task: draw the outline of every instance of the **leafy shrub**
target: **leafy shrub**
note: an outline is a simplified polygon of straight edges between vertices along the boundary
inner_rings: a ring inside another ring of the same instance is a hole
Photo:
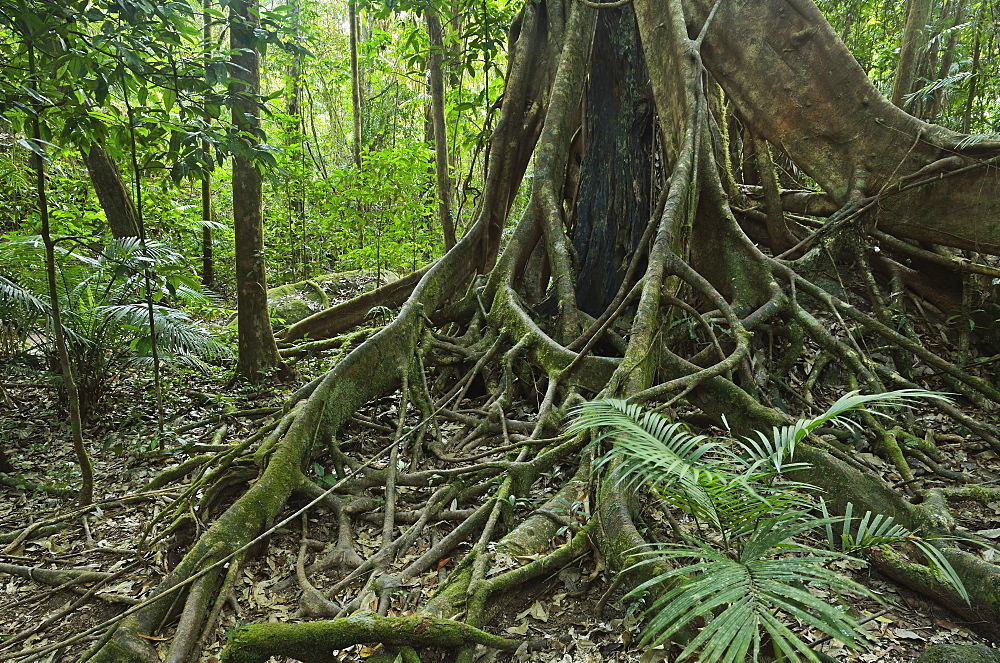
[[[182,256],[157,242],[147,241],[144,248],[136,237],[113,241],[97,251],[75,244],[71,250],[59,245],[60,267],[57,282],[60,288],[60,307],[74,371],[80,389],[82,409],[93,406],[103,395],[115,370],[151,363],[154,337],[159,359],[203,367],[203,359],[225,356],[229,350],[206,328],[197,324],[175,305],[207,303]],[[17,280],[0,275],[0,316],[4,337],[0,350],[11,357],[28,352],[54,357],[49,331],[51,308],[42,274],[23,266]],[[40,239],[29,237],[6,243],[0,251],[0,263],[29,265],[35,254],[34,266],[42,265]],[[147,286],[153,301],[152,318],[145,300]]]
[[[905,390],[871,396],[848,393],[817,418],[774,429],[770,436],[758,431],[757,439],[711,438],[690,433],[683,425],[619,400],[592,401],[578,408],[569,432],[595,431],[595,442],[610,440],[614,446],[599,462],[612,478],[629,486],[645,485],[652,494],[687,514],[694,526],[680,541],[657,544],[637,553],[642,559],[629,570],[646,567],[652,577],[629,592],[632,599],[652,592],[641,642],[655,647],[694,623],[703,624],[677,660],[696,657],[703,663],[757,661],[768,645],[784,661],[818,660],[815,654],[788,625],[796,620],[856,648],[867,641],[854,615],[814,595],[809,588],[876,598],[867,589],[830,567],[832,562],[845,559],[855,560],[869,548],[903,542],[915,545],[935,568],[964,595],[964,588],[951,566],[933,545],[884,516],[867,513],[857,523],[850,511],[842,517],[830,517],[814,485],[790,480],[786,473],[805,467],[792,461],[796,445],[819,426],[840,421],[845,413],[866,409],[877,403],[904,403],[916,398],[942,398],[930,392]]]

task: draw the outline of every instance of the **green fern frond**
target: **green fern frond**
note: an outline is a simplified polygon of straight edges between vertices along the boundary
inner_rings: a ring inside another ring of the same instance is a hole
[[[645,567],[653,576],[630,592],[630,598],[652,593],[642,637],[643,644],[658,645],[696,620],[703,622],[697,635],[687,644],[678,661],[694,657],[703,662],[743,663],[749,655],[755,662],[766,645],[789,661],[816,661],[816,654],[785,624],[796,620],[855,647],[867,639],[856,620],[846,611],[810,594],[809,586],[876,599],[867,589],[828,567],[833,560],[853,557],[867,546],[906,542],[916,546],[942,575],[965,595],[957,576],[939,549],[883,516],[867,514],[857,523],[850,504],[844,517],[830,517],[814,485],[788,481],[783,474],[803,466],[792,462],[796,445],[822,425],[851,424],[844,416],[858,410],[880,415],[875,406],[906,404],[920,398],[945,398],[939,394],[918,390],[902,390],[878,395],[845,394],[818,417],[802,420],[743,441],[728,439],[723,442],[692,434],[682,425],[623,401],[595,401],[576,408],[569,433],[590,432],[594,443],[612,442],[614,447],[597,462],[599,467],[612,470],[614,480],[627,485],[645,484],[653,492],[712,528],[720,546],[688,536],[681,542],[653,545],[651,550],[635,553],[642,559],[629,570]],[[816,529],[825,531],[831,548],[824,550],[802,544],[799,539]],[[835,528],[840,528],[840,541],[835,541]]]
[[[44,315],[48,315],[50,310],[49,304],[38,297],[28,289],[0,275],[0,305],[5,306],[14,306],[19,307],[28,312]]]
[[[640,406],[617,400],[603,400],[585,403],[575,410],[575,416],[567,432],[573,434],[586,430],[595,430],[594,444],[609,439],[615,443],[612,451],[598,461],[598,467],[607,467],[614,460],[620,463],[616,470],[616,480],[626,483],[642,480],[652,490],[700,518],[714,520],[712,503],[703,486],[711,482],[720,460],[710,461],[709,457],[715,454],[726,454],[725,450],[716,443],[703,435],[693,435],[682,424],[674,423],[656,413],[644,412]]]
[[[758,439],[747,438],[739,442],[744,454],[752,461],[772,465],[775,472],[780,473],[793,468],[784,467],[784,461],[794,456],[795,446],[818,428],[829,425],[841,425],[850,427],[856,424],[843,416],[850,413],[864,411],[877,416],[888,416],[873,407],[878,406],[898,406],[910,404],[919,399],[935,399],[949,401],[945,395],[920,389],[905,389],[877,394],[861,394],[857,391],[852,391],[843,395],[823,413],[811,419],[800,419],[792,424],[780,427],[774,427],[770,437],[760,431],[756,432]]]
[[[210,358],[225,357],[228,352],[228,347],[216,340],[208,330],[196,324],[183,312],[163,306],[154,306],[153,324],[158,348],[170,354],[195,354]],[[107,319],[124,328],[133,331],[136,338],[148,338],[149,330],[149,311],[145,304],[134,303],[122,305],[98,307],[94,310]]]
[[[742,663],[749,652],[759,654],[766,634],[772,646],[794,661],[815,659],[815,655],[779,618],[799,620],[835,637],[853,647],[866,637],[849,614],[812,595],[806,587],[811,584],[868,597],[874,596],[861,585],[828,569],[825,565],[842,555],[790,543],[788,549],[798,551],[802,556],[732,560],[699,541],[680,544],[664,544],[645,554],[648,558],[631,568],[668,561],[681,562],[696,557],[698,561],[668,569],[632,590],[629,597],[637,597],[650,590],[673,584],[673,588],[656,597],[644,613],[649,619],[640,642],[655,647],[700,618],[705,625],[676,660],[681,661],[696,656],[703,663],[725,662]]]
[[[911,545],[917,549],[924,557],[931,569],[940,574],[949,585],[969,604],[970,599],[966,588],[960,577],[940,549],[934,545],[934,540],[946,540],[947,536],[922,537],[896,522],[893,517],[867,511],[856,523],[853,514],[853,503],[848,503],[841,518],[828,519],[841,525],[840,541],[835,540],[830,526],[827,526],[827,538],[831,548],[842,550],[845,554],[856,556],[862,554],[875,547],[904,543]],[[825,502],[821,502],[821,508],[825,517],[828,513]]]

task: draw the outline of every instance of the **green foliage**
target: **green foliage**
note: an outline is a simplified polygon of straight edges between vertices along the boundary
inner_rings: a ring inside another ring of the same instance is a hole
[[[432,224],[435,202],[432,176],[427,168],[430,152],[426,146],[418,143],[365,153],[363,169],[343,168],[332,175],[327,195],[322,197],[322,189],[315,190],[314,204],[321,217],[325,232],[323,237],[318,237],[314,248],[324,247],[337,271],[363,268],[379,271],[416,268],[441,252],[441,243]]]
[[[933,567],[944,576],[945,580],[954,588],[968,604],[969,598],[967,591],[958,575],[939,549],[929,539],[916,536],[906,528],[895,523],[895,519],[891,516],[866,512],[855,526],[853,515],[853,504],[848,503],[845,515],[841,520],[842,528],[838,539],[834,536],[833,525],[826,525],[827,541],[831,549],[839,549],[850,555],[859,554],[873,547],[904,543],[915,547]],[[823,515],[828,516],[825,503],[821,501]]]
[[[1000,43],[1000,34],[996,29],[996,6],[985,0],[970,0],[966,2],[935,2],[919,57],[916,86],[904,99],[904,110],[918,117],[956,130],[974,133],[995,133],[1000,126],[1000,98],[997,87],[1000,76],[1000,62],[995,56]],[[875,85],[887,96],[891,90],[898,62],[901,35],[906,15],[902,4],[877,0],[817,0],[817,4]]]
[[[261,131],[252,137],[234,127],[227,29],[236,29],[225,3],[203,10],[199,3],[96,0],[92,2],[17,0],[0,9],[0,27],[6,36],[0,43],[0,233],[16,236],[37,234],[24,161],[34,151],[46,156],[53,233],[94,238],[108,229],[79,155],[98,141],[119,164],[132,197],[141,192],[145,232],[190,257],[201,251],[202,225],[213,225],[217,284],[223,291],[232,280],[229,157],[238,154],[251,157],[268,177],[264,195],[268,268],[278,272],[274,283],[304,278],[322,271],[364,268],[397,272],[417,268],[441,252],[433,209],[434,183],[425,125],[427,39],[418,3],[362,4],[361,55],[365,167],[359,172],[350,159],[350,81],[344,3],[334,0],[304,0],[259,6],[260,26],[251,37],[262,54]],[[490,129],[491,106],[502,90],[507,26],[519,4],[504,0],[439,7],[445,29],[448,127],[460,229],[481,190],[483,148]],[[195,182],[211,177],[215,209],[212,220],[202,220]],[[25,138],[32,118],[41,117],[42,141]],[[37,76],[24,76],[33,57]]]
[[[228,355],[228,349],[206,328],[197,324],[175,305],[206,305],[211,303],[191,275],[182,256],[160,243],[149,241],[144,246],[136,237],[113,241],[95,253],[89,247],[76,244],[69,250],[61,243],[56,246],[61,257],[57,281],[64,330],[67,334],[71,359],[84,401],[91,406],[99,400],[114,373],[129,366],[145,365],[151,362],[154,340],[160,359],[204,368],[204,359],[218,359]],[[4,349],[11,354],[28,351],[53,356],[48,330],[50,323],[51,306],[39,274],[26,270],[19,275],[0,276],[0,318],[5,328],[17,330],[17,337]],[[40,240],[34,236],[0,244],[0,263],[8,258],[41,260]],[[152,322],[145,301],[147,282],[146,271],[153,301]]]
[[[641,641],[655,646],[698,622],[702,628],[684,649],[678,661],[696,656],[702,663],[757,661],[766,648],[790,661],[817,660],[815,654],[788,625],[798,621],[856,648],[866,643],[866,636],[853,614],[814,595],[810,588],[875,598],[868,590],[830,566],[835,562],[858,557],[872,547],[904,543],[914,545],[944,578],[965,595],[961,582],[938,548],[884,516],[867,513],[857,522],[850,510],[842,517],[829,516],[815,486],[789,479],[786,474],[804,466],[791,462],[797,444],[820,426],[849,422],[844,415],[886,404],[904,404],[918,398],[943,398],[936,394],[913,389],[874,395],[846,394],[821,415],[742,440],[694,435],[683,426],[633,404],[615,400],[592,401],[577,408],[569,433],[593,432],[594,442],[612,441],[612,448],[599,462],[611,479],[631,488],[643,483],[652,494],[688,515],[693,526],[680,541],[657,544],[636,553],[641,559],[631,569],[646,569],[650,578],[628,593],[633,599],[652,592],[645,614],[648,619]],[[815,543],[825,530],[828,547]],[[840,541],[834,540],[834,528],[841,530]]]

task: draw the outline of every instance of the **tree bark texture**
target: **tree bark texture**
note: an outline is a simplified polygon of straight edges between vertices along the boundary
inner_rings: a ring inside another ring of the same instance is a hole
[[[238,360],[236,372],[239,377],[252,381],[259,381],[263,374],[277,366],[279,360],[268,313],[263,232],[262,187],[260,174],[250,152],[260,141],[260,124],[257,97],[259,93],[259,61],[253,29],[257,24],[254,6],[247,0],[239,0],[231,4],[231,47],[233,51],[232,77],[238,80],[231,91],[234,95],[233,121],[246,142],[243,152],[233,158],[233,206],[235,234],[238,323]]]
[[[653,161],[654,109],[645,59],[636,29],[634,12],[629,5],[621,9],[600,10],[591,56],[588,84],[584,102],[583,126],[585,149],[581,164],[573,230],[573,246],[578,259],[577,304],[580,309],[597,317],[608,305],[620,286],[649,218],[653,191]]]
[[[138,218],[137,211],[117,165],[105,147],[95,141],[85,153],[85,160],[89,175],[110,227],[112,234],[116,239],[139,236]]]
[[[811,0],[770,0],[766,2],[722,3],[709,29],[702,52],[706,65],[755,132],[783,151],[841,205],[853,195],[872,195],[887,192],[908,174],[914,174],[953,155],[963,136],[913,118],[891,104],[875,88]],[[970,166],[950,176],[884,197],[872,214],[874,224],[881,230],[898,236],[997,255],[1000,251],[1000,173],[988,164],[999,145],[990,141],[980,144],[977,151],[964,156]],[[685,0],[690,25],[701,27],[714,3],[708,0]],[[667,0],[637,0],[637,5],[649,5],[650,11],[661,12]]]
[[[906,18],[900,42],[900,53],[891,94],[891,103],[900,108],[904,107],[905,97],[914,91],[922,54],[927,53],[928,43],[927,27],[930,22],[931,14],[934,4],[934,0],[908,0],[906,4]]]

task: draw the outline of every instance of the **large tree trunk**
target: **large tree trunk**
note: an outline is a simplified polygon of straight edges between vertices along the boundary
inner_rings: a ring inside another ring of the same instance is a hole
[[[261,176],[251,156],[260,139],[260,128],[258,100],[260,82],[259,63],[254,29],[257,25],[256,9],[249,0],[239,0],[231,4],[230,37],[233,67],[232,77],[238,81],[231,90],[234,95],[233,121],[246,143],[244,151],[233,158],[233,209],[235,230],[238,331],[238,351],[237,376],[252,382],[260,381],[268,372],[278,366],[279,360],[270,322],[268,309],[263,234],[263,212]]]
[[[599,316],[612,300],[620,286],[649,219],[654,191],[653,160],[654,113],[648,74],[631,7],[600,11],[591,57],[590,72],[583,110],[583,126],[577,143],[586,146],[579,168],[578,191],[565,191],[565,197],[576,202],[573,230],[573,245],[578,261],[577,299],[579,308],[593,316]]]
[[[723,2],[706,37],[703,52],[706,65],[754,131],[784,151],[794,163],[818,182],[837,203],[843,205],[852,197],[881,196],[872,214],[879,229],[897,236],[1000,255],[1000,174],[989,162],[1000,150],[996,141],[986,141],[964,151],[958,149],[962,136],[912,117],[895,107],[876,90],[811,0],[770,0],[739,5]],[[707,0],[687,0],[690,24],[701,26],[714,3]],[[926,184],[897,191],[900,184],[910,184],[925,167]],[[639,0],[651,3],[654,13],[660,0]]]

